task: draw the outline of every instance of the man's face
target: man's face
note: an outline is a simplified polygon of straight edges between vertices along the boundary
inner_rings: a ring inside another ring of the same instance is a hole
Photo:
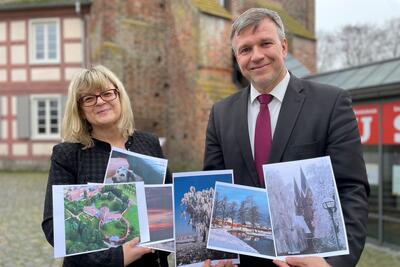
[[[278,34],[276,25],[269,19],[265,19],[260,23],[256,29],[252,25],[242,30],[239,35],[234,36],[232,41],[239,67],[243,76],[247,78],[260,93],[268,93],[283,79],[286,73],[286,69],[284,65],[284,59],[287,54],[287,40],[285,39],[281,40]]]

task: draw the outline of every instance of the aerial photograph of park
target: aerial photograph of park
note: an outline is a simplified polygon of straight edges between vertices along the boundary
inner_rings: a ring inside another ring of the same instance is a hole
[[[66,255],[74,254],[104,249],[107,248],[117,246],[140,235],[137,201],[136,200],[136,187],[134,183],[128,184],[100,185],[91,185],[67,187],[64,188],[64,209],[65,231],[65,241]]]

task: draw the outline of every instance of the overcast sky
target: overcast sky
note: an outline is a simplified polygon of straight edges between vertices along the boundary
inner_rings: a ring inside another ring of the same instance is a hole
[[[400,17],[400,0],[316,0],[316,30],[330,31],[335,30],[344,25],[360,23],[368,23],[370,22],[376,25],[381,24],[389,19],[396,17]]]

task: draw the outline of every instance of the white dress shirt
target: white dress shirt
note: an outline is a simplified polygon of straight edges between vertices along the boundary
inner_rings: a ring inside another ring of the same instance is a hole
[[[270,114],[271,128],[271,134],[273,138],[278,118],[284,96],[290,79],[290,75],[287,71],[285,76],[282,80],[270,93],[273,97],[272,101],[268,105],[269,110]],[[256,123],[257,118],[259,111],[260,105],[257,98],[260,94],[254,87],[255,86],[251,85],[250,92],[248,107],[248,126],[249,136],[253,157],[254,159],[254,139]]]

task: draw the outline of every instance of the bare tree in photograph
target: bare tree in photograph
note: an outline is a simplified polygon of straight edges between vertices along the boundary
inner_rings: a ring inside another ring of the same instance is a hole
[[[252,226],[253,230],[253,232],[256,232],[256,224],[259,222],[260,216],[259,208],[253,198],[254,197],[248,197],[248,203],[249,207],[248,212],[248,216]]]
[[[225,220],[227,215],[227,211],[228,205],[227,198],[226,196],[221,200],[220,207],[220,211],[222,222],[223,225],[225,222]]]
[[[243,225],[246,225],[247,213],[246,201],[241,201],[238,214],[239,216],[239,220],[241,225],[241,229],[243,229]]]
[[[220,213],[220,203],[221,201],[219,192],[215,192],[214,197],[213,215],[212,217],[213,217],[215,221],[217,221]]]
[[[231,220],[231,228],[233,228],[234,222],[235,217],[236,219],[237,211],[238,213],[237,206],[238,206],[236,202],[231,202],[233,203],[228,203],[227,211],[228,215],[228,216]]]
[[[214,189],[213,188],[205,189],[201,191],[196,191],[195,187],[191,185],[189,192],[185,193],[181,201],[181,206],[182,210],[181,214],[185,219],[188,218],[188,222],[196,232],[203,242],[206,242],[210,219]]]
[[[221,223],[224,224],[226,216],[227,216],[228,200],[226,196],[225,196],[221,199],[218,192],[217,192],[215,196],[214,205],[214,213],[216,218],[220,218],[221,219]]]

